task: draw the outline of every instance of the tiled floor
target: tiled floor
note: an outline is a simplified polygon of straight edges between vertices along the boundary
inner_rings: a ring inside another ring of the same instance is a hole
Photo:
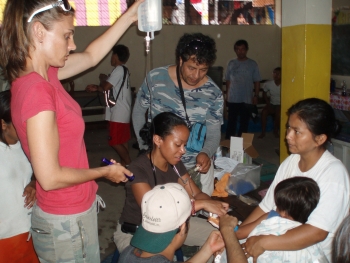
[[[118,185],[102,179],[97,181],[99,186],[98,194],[102,197],[106,204],[106,207],[98,216],[100,249],[101,255],[101,261],[116,250],[112,239],[115,228],[123,206],[124,205],[125,195],[124,189],[122,184]],[[104,157],[118,159],[117,155],[112,148],[107,145],[107,129],[99,127],[88,127],[85,134],[85,140],[89,159],[90,167],[97,167],[101,165],[101,159]],[[259,157],[271,163],[278,165],[279,163],[279,157],[274,150],[279,149],[279,139],[274,137],[273,133],[267,133],[265,139],[258,139],[258,133],[256,133],[253,141],[253,145],[257,150],[260,156]],[[132,144],[136,141],[134,138],[129,141],[129,147],[131,158],[132,159],[136,157],[138,151],[132,148]]]

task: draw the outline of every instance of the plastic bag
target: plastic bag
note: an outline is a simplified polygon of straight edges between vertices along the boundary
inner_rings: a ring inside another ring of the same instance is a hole
[[[242,195],[251,191],[258,188],[260,185],[260,176],[261,166],[249,164],[245,164],[239,163],[234,169],[231,173],[232,174],[228,181],[225,191],[226,190],[229,194],[234,195]]]

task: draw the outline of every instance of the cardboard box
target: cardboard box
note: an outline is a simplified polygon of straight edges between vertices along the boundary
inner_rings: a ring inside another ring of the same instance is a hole
[[[252,144],[254,136],[254,134],[250,133],[242,133],[242,137],[233,137],[232,136],[230,140],[227,140],[221,141],[220,146],[225,147],[229,149],[229,157],[236,160],[241,163],[250,164],[252,164],[252,158],[257,158],[259,155],[255,148],[254,148]]]

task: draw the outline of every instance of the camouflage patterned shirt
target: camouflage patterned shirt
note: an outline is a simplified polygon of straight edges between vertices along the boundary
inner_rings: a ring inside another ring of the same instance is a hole
[[[162,112],[172,112],[186,120],[186,114],[182,102],[179,88],[174,83],[170,77],[168,71],[169,66],[165,66],[153,70],[149,72],[147,78],[149,90],[145,80],[138,92],[132,116],[134,128],[138,141],[140,149],[147,149],[139,135],[139,131],[145,123],[144,114],[150,106],[150,99],[149,89],[151,90],[152,94],[152,104],[151,109],[153,117]],[[207,132],[205,141],[201,152],[207,153],[210,158],[215,153],[220,141],[221,135],[221,125],[223,122],[223,97],[222,93],[213,80],[208,77],[208,81],[203,86],[190,90],[184,89],[184,94],[186,102],[186,108],[189,119],[192,125],[196,122],[205,123],[207,127]],[[181,160],[185,164],[186,168],[190,168],[195,165],[197,153],[187,151]],[[151,120],[150,114],[148,115],[149,122]]]

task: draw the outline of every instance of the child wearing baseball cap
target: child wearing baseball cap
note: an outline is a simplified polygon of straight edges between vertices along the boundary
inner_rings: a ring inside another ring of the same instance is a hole
[[[132,262],[136,263],[149,262],[163,262],[161,263],[173,262],[174,254],[177,249],[180,248],[186,239],[189,227],[189,218],[191,214],[191,201],[185,189],[179,183],[169,183],[162,185],[157,185],[143,196],[141,205],[142,213],[142,223],[137,229],[131,241],[131,245],[126,248],[122,253],[118,262],[121,263]],[[192,262],[206,262],[212,254],[224,248],[224,242],[219,231],[213,231],[208,238],[200,250],[190,260]]]

